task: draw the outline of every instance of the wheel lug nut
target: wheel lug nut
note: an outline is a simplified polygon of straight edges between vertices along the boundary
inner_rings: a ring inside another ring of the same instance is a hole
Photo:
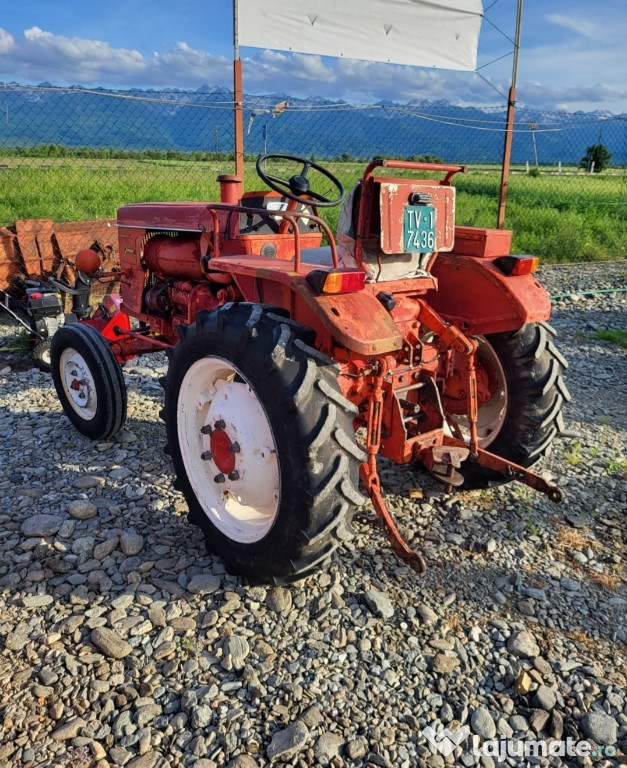
[[[207,435],[205,434],[210,434],[212,433],[212,429],[211,425],[203,425],[200,430],[201,433]]]
[[[225,477],[223,473],[218,473],[214,478],[214,482],[217,483],[224,483],[225,481]]]
[[[210,460],[212,458],[212,454],[211,451],[203,451],[205,452],[201,453],[201,459],[204,461]]]
[[[230,474],[229,472],[228,478],[233,481],[238,480],[240,476],[238,470],[233,470]]]
[[[240,448],[239,444],[236,442],[232,442],[228,449],[230,453],[239,453],[241,449]]]

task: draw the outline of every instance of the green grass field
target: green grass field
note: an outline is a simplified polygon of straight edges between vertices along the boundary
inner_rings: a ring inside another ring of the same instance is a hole
[[[177,200],[219,200],[219,192],[216,177],[218,173],[232,173],[232,163],[153,160],[0,157],[0,225],[12,225],[16,219],[45,218],[62,221],[112,217],[120,205],[135,202]],[[627,173],[620,171],[589,175],[572,168],[562,174],[541,172],[539,176],[526,175],[523,169],[514,169],[509,183],[506,226],[514,231],[513,252],[539,255],[547,264],[621,259],[627,257]],[[491,227],[496,225],[500,179],[499,169],[471,168],[469,174],[453,177],[457,191],[457,223],[461,225]],[[346,188],[350,188],[364,171],[365,163],[344,163],[331,161],[325,165],[341,179]],[[247,190],[264,188],[255,172],[253,162],[247,162],[245,184]],[[321,212],[333,229],[337,225],[338,207]]]

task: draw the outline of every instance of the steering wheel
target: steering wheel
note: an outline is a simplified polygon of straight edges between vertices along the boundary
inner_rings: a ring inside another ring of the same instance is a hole
[[[256,170],[262,181],[275,191],[298,203],[305,205],[311,205],[313,199],[318,207],[331,207],[340,203],[345,195],[343,185],[329,170],[314,162],[301,157],[287,154],[265,154],[258,157],[256,163]],[[267,159],[276,160],[287,160],[301,165],[300,173],[293,175],[287,180],[267,173],[262,169],[262,165]],[[335,200],[311,190],[307,175],[310,169],[314,169],[328,179],[339,193]]]

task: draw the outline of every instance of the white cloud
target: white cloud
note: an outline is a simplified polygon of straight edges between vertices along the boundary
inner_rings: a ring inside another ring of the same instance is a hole
[[[65,67],[74,64],[79,68],[94,69],[103,69],[107,71],[124,70],[128,72],[142,70],[146,64],[143,56],[137,51],[112,47],[106,42],[81,38],[70,38],[50,33],[35,26],[25,30],[24,35],[26,42],[20,49],[22,56],[33,61],[44,62],[57,61]]]
[[[580,110],[584,111],[607,110],[617,114],[624,113],[627,102],[627,86],[613,86],[605,84],[598,84],[582,86],[574,85],[567,88],[544,85],[536,82],[523,84],[519,90],[521,106],[531,106],[549,111],[554,110],[572,112]]]
[[[232,65],[226,58],[193,49],[184,42],[179,42],[170,50],[162,53],[156,52],[146,57],[136,49],[116,48],[104,41],[53,34],[34,26],[24,31],[23,38],[17,40],[0,29],[0,79],[17,80],[24,83],[36,83],[45,80],[60,85],[77,84],[100,86],[163,86],[194,87],[206,82],[226,83],[229,76],[232,80]]]
[[[0,55],[7,54],[11,52],[15,45],[15,41],[12,35],[0,27]]]
[[[573,31],[585,37],[595,40],[602,40],[606,31],[604,27],[595,22],[591,22],[582,18],[555,13],[547,15],[546,19],[551,23]]]
[[[0,27],[0,80],[16,80],[27,85],[49,80],[57,85],[81,84],[87,86],[120,87],[161,87],[196,88],[205,83],[231,88],[233,75],[231,58],[196,49],[181,41],[170,49],[145,55],[134,49],[114,47],[104,41],[57,35],[33,25],[17,39]],[[466,105],[504,105],[508,86],[508,74],[501,69],[490,77],[486,69],[482,74],[494,84],[492,89],[478,74],[408,67],[342,59],[332,60],[310,55],[263,50],[243,60],[244,88],[249,93],[277,93],[297,97],[318,96],[361,103],[388,100],[398,102],[444,99]],[[606,44],[593,46],[589,41],[596,32],[596,24],[583,25],[586,35],[550,45],[524,49],[519,74],[518,100],[528,106],[550,109],[558,105],[567,109],[608,109],[618,113],[625,112],[627,89],[624,83],[624,22],[617,21],[608,34]],[[571,18],[551,13],[551,22],[570,28]]]

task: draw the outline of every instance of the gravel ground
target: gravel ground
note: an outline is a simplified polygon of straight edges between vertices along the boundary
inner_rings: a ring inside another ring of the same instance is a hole
[[[0,710],[3,719],[0,766],[34,766],[155,768],[169,766],[252,768],[279,766],[494,766],[499,757],[474,754],[471,747],[495,739],[583,739],[606,748],[610,757],[528,756],[529,765],[615,765],[612,750],[627,754],[625,514],[627,507],[627,350],[597,338],[598,330],[627,328],[627,293],[585,294],[592,288],[604,290],[627,284],[627,263],[609,265],[543,268],[541,278],[552,294],[576,291],[576,296],[556,300],[553,321],[559,335],[559,348],[570,362],[567,383],[573,397],[565,412],[570,435],[559,438],[543,468],[567,492],[567,501],[557,506],[521,485],[446,496],[437,483],[411,469],[384,464],[382,474],[388,502],[405,534],[427,557],[429,570],[420,578],[395,557],[378,526],[356,522],[356,535],[324,570],[289,588],[249,587],[206,554],[200,533],[187,523],[184,499],[172,489],[172,467],[162,451],[161,390],[157,380],[165,368],[163,356],[143,357],[125,366],[130,416],[125,429],[111,442],[91,443],[71,428],[58,403],[50,377],[33,368],[28,353],[2,353],[0,368]],[[454,733],[464,724],[472,734],[445,757],[421,732],[429,725],[436,733],[444,724]],[[0,348],[15,346],[20,329],[0,313]],[[526,765],[524,757],[508,756],[505,764]],[[421,486],[423,499],[409,499],[409,490]]]

